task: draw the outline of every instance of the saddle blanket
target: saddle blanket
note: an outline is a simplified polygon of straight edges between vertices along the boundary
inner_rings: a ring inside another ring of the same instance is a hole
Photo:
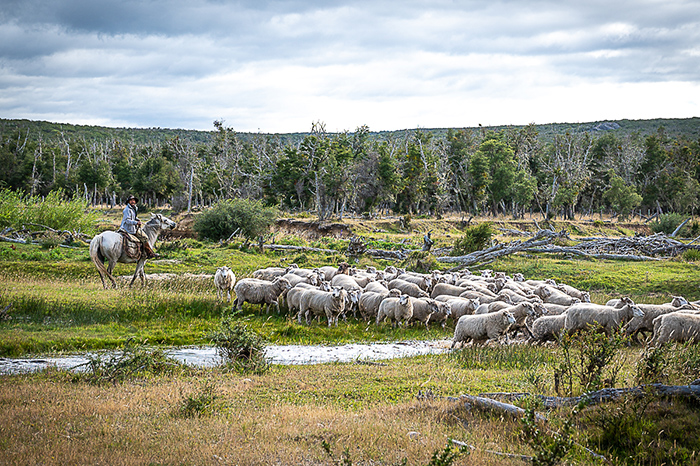
[[[139,260],[145,253],[144,246],[137,237],[121,229],[117,231],[122,235],[124,240],[123,245],[124,253],[130,258],[135,260]]]

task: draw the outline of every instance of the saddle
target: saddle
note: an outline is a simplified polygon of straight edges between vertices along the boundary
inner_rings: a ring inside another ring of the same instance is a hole
[[[121,229],[117,231],[122,235],[124,241],[122,242],[123,246],[123,250],[126,255],[130,258],[138,261],[141,257],[146,255],[146,252],[143,243],[137,238],[133,235]]]

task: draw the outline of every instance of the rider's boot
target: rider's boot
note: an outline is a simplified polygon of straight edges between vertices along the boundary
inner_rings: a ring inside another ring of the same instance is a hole
[[[150,245],[147,243],[143,243],[146,254],[147,259],[151,259],[160,257],[160,255],[154,252]]]

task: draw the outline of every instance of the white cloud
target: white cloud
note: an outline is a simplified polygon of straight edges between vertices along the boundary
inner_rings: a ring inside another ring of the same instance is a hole
[[[9,5],[0,14],[0,113],[6,118],[26,118],[122,126],[151,126],[211,129],[213,119],[222,119],[240,131],[306,131],[315,120],[327,121],[329,128],[352,129],[365,123],[375,130],[416,127],[613,119],[699,116],[698,104],[700,12],[691,1],[604,2],[514,1],[478,2],[372,2],[360,1],[312,2],[129,1],[5,0]]]

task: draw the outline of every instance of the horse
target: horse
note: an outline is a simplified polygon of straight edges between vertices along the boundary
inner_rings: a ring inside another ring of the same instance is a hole
[[[116,282],[112,274],[112,272],[117,263],[132,263],[137,262],[136,269],[129,285],[130,288],[138,275],[140,278],[143,287],[146,283],[144,268],[147,258],[144,256],[137,260],[130,257],[126,254],[123,245],[124,238],[120,233],[112,231],[106,231],[97,235],[91,240],[89,250],[90,256],[98,271],[104,288],[107,289],[105,281],[105,275],[110,279],[113,288],[116,288]],[[177,226],[175,222],[160,214],[151,214],[151,218],[144,226],[142,230],[148,238],[148,242],[152,249],[161,231],[174,229]],[[107,267],[104,266],[105,259],[109,262]]]

